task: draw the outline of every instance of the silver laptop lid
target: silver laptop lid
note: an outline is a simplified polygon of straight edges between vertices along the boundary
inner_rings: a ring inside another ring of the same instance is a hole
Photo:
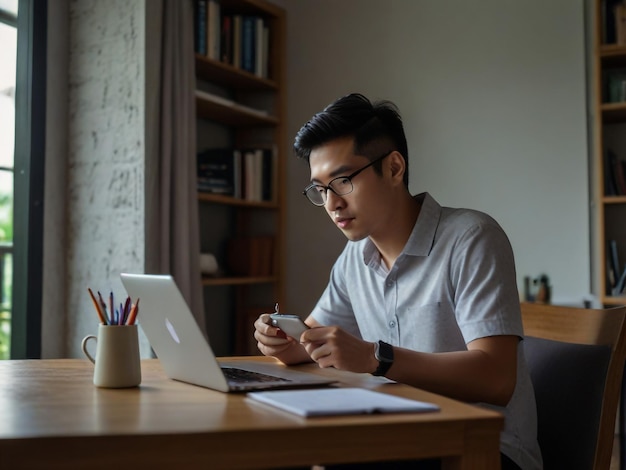
[[[225,392],[328,385],[336,380],[296,370],[277,363],[261,363],[253,361],[238,361],[220,364],[190,310],[171,275],[130,274],[122,272],[121,279],[132,300],[140,299],[141,310],[137,318],[139,323],[161,363],[165,372],[170,378]],[[229,384],[222,370],[222,366],[245,370],[272,376],[276,381],[261,380],[234,384]]]
[[[140,312],[137,318],[140,326],[144,331],[151,345],[159,359],[166,374],[174,379],[199,385],[222,391],[228,391],[229,387],[215,356],[171,275],[128,274],[122,272],[121,279],[128,293],[134,301],[140,298]]]

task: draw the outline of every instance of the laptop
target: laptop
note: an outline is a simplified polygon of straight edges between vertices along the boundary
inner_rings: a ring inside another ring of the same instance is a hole
[[[219,363],[217,359],[191,312],[175,282],[170,275],[158,275],[121,273],[121,280],[131,298],[136,301],[140,298],[140,309],[137,320],[147,337],[167,376],[176,380],[224,392],[243,392],[259,390],[311,387],[327,385],[336,381],[296,370],[279,363],[257,363],[253,361],[234,361],[230,363]]]

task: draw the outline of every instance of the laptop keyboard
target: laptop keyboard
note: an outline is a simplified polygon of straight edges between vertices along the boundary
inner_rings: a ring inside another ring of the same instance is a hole
[[[228,382],[241,384],[241,383],[266,382],[291,382],[289,379],[273,376],[251,371],[229,367],[222,367],[222,370]]]

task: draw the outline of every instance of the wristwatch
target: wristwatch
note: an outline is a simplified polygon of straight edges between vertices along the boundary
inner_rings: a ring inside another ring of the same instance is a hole
[[[394,354],[393,347],[389,344],[382,341],[378,341],[375,345],[375,357],[379,362],[377,369],[371,375],[378,376],[384,376],[388,371],[392,365],[394,360]]]

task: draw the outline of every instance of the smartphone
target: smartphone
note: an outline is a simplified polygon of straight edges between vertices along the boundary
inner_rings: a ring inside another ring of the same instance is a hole
[[[286,314],[270,314],[271,322],[272,326],[278,327],[289,336],[298,339],[303,332],[309,328],[299,316]]]

